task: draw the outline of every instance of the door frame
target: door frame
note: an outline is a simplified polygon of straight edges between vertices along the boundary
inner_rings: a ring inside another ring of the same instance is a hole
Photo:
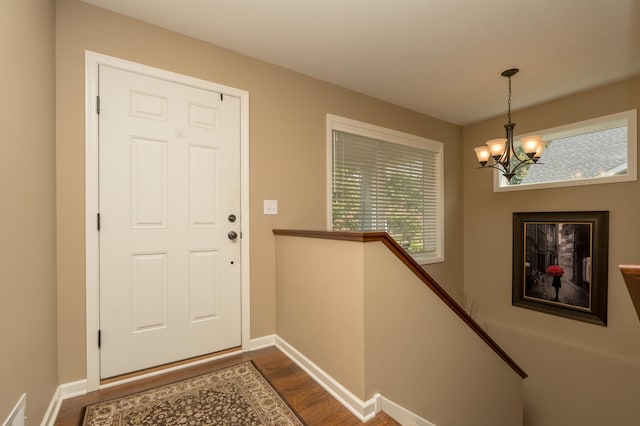
[[[153,77],[240,98],[240,144],[241,236],[241,342],[243,350],[250,348],[250,321],[249,202],[249,92],[145,65],[85,50],[85,214],[86,316],[86,347],[87,391],[100,389],[100,353],[97,343],[100,313],[99,284],[99,234],[97,228],[97,214],[99,210],[98,137],[98,118],[96,112],[96,101],[98,93],[98,73],[99,65],[105,65]]]

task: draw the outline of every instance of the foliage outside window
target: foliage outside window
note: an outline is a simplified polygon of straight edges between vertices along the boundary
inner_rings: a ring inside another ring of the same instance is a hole
[[[536,132],[542,135],[545,148],[537,165],[523,166],[509,183],[503,176],[496,175],[495,191],[518,190],[619,182],[636,180],[636,149],[637,144],[636,123],[636,110],[633,110]],[[516,153],[523,155],[521,146],[515,145]],[[521,139],[521,135],[513,139]]]
[[[442,203],[442,143],[334,116],[328,116],[329,186],[329,221],[331,230],[369,231],[386,231],[420,263],[432,263],[442,261],[442,232],[443,228]]]

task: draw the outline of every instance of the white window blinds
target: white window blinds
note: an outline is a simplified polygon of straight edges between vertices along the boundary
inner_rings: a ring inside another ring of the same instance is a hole
[[[441,221],[442,185],[441,150],[406,145],[336,130],[332,130],[333,169],[332,174],[332,225],[334,230],[373,231],[386,231],[406,250],[421,262],[435,261],[441,257]]]

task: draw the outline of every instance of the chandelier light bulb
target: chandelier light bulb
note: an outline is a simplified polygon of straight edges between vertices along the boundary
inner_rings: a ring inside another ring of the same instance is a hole
[[[480,146],[475,148],[474,148],[478,162],[483,165],[486,164],[489,159],[491,155],[491,152],[487,146]]]
[[[491,154],[495,159],[500,158],[504,154],[507,140],[506,138],[497,138],[486,142]]]
[[[537,151],[538,147],[541,143],[541,139],[542,139],[540,135],[533,135],[522,138],[521,143],[523,149],[525,153],[531,156],[535,155]]]

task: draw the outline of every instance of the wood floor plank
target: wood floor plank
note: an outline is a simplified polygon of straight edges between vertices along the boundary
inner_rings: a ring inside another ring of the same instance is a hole
[[[283,398],[309,426],[352,426],[364,424],[317,383],[290,359],[274,346],[260,350],[238,354],[222,359],[149,378],[92,392],[86,395],[66,400],[62,404],[54,426],[79,426],[81,422],[85,406],[99,402],[132,394],[227,367],[242,362],[251,360]],[[366,424],[372,426],[400,425],[382,411]]]

